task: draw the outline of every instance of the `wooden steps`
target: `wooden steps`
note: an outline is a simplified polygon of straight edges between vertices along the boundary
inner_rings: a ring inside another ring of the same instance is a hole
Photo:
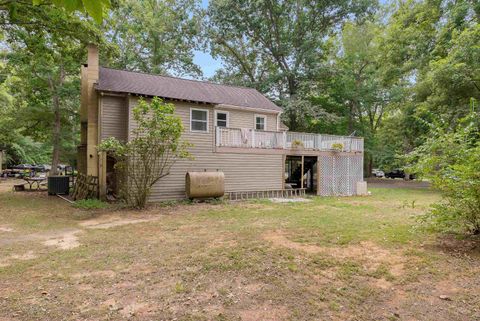
[[[274,190],[252,191],[243,191],[225,192],[225,198],[231,200],[244,200],[251,199],[274,198],[279,198],[300,197],[304,197],[306,192],[306,188],[300,188],[296,189],[286,189]]]

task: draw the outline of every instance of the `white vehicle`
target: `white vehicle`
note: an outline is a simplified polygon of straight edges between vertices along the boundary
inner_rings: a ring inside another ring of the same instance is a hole
[[[378,169],[372,169],[372,175],[375,177],[385,177],[385,173],[382,170]]]

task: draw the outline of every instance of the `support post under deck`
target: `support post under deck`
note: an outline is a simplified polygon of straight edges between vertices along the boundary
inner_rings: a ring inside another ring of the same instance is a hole
[[[321,163],[320,165],[321,157],[319,156],[317,156],[317,187],[316,194],[319,195],[320,195],[321,187]]]
[[[301,187],[303,190],[304,186],[304,155],[302,155],[301,158]]]

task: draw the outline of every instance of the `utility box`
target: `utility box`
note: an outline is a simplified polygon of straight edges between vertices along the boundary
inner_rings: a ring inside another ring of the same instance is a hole
[[[56,194],[64,195],[68,195],[69,193],[69,176],[49,176],[48,179],[48,194],[51,195],[58,195]]]
[[[368,195],[367,182],[363,181],[361,182],[357,182],[357,195],[365,196]]]

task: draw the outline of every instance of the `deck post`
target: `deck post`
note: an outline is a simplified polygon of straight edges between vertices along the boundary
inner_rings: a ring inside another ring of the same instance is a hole
[[[255,148],[255,131],[253,128],[251,131],[251,147],[254,148]]]
[[[305,187],[304,186],[304,155],[302,155],[301,158],[301,188]]]
[[[335,190],[336,182],[335,183],[336,178],[335,168],[336,166],[335,161],[336,157],[334,155],[332,158],[332,191],[333,195],[336,195],[336,188]]]
[[[319,156],[317,156],[317,189],[316,194],[319,195],[320,195],[321,187],[321,163],[320,165],[321,157]]]
[[[349,155],[347,158],[348,161],[347,168],[348,187],[348,195],[351,196],[352,194],[352,188],[351,184],[352,182],[350,174],[351,161],[351,157]],[[356,185],[356,182],[355,183]]]
[[[104,151],[102,151],[98,153],[98,176],[99,180],[98,181],[98,196],[100,200],[106,200],[107,188],[106,174],[107,170],[107,153]]]
[[[220,141],[220,128],[216,126],[215,128],[216,134],[216,139],[215,146],[221,146],[220,143],[221,139]]]

